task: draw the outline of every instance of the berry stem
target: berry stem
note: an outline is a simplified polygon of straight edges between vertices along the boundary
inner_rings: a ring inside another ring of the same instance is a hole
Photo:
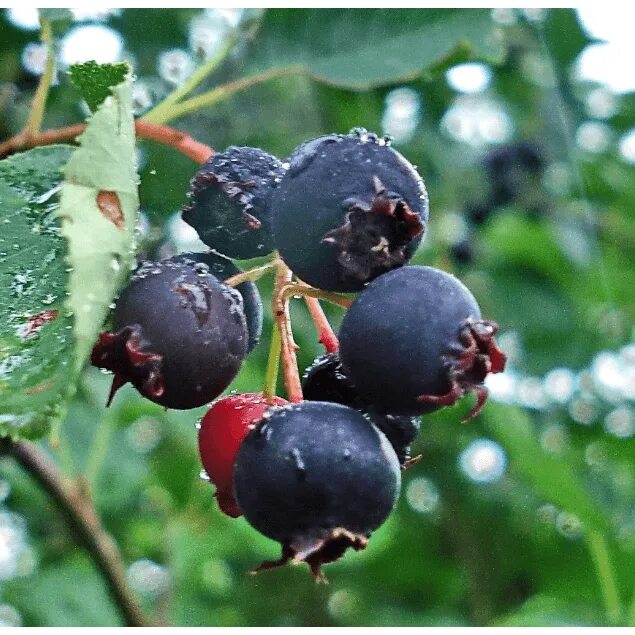
[[[278,259],[275,284],[272,302],[273,315],[281,340],[281,357],[284,381],[288,400],[293,403],[301,402],[303,397],[296,355],[297,346],[294,341],[290,321],[288,295],[284,292],[288,287],[293,273],[282,261]]]
[[[195,140],[185,133],[172,128],[137,119],[135,125],[137,137],[158,142],[171,147],[200,164],[204,163],[214,152],[210,147]],[[49,130],[35,134],[26,135],[22,132],[0,144],[0,159],[16,152],[39,146],[50,145],[58,143],[72,141],[83,132],[86,126],[85,124],[76,124],[67,127]]]
[[[325,291],[311,287],[303,283],[291,283],[286,285],[281,292],[285,299],[294,296],[310,297],[326,301],[344,308],[349,308],[354,300],[336,293]]]
[[[257,280],[277,267],[278,262],[276,258],[275,258],[261,266],[257,266],[251,269],[240,272],[226,279],[223,283],[229,286],[235,287],[245,282]]]
[[[0,441],[0,452],[11,456],[28,472],[59,506],[79,539],[91,555],[107,582],[111,595],[128,626],[144,626],[150,624],[136,598],[127,585],[124,566],[118,548],[112,538],[105,531],[85,487],[78,482],[64,477],[54,463],[35,445],[26,441],[14,442],[6,438]]]
[[[263,390],[263,396],[266,401],[271,402],[272,398],[276,396],[276,390],[279,371],[281,350],[281,339],[280,332],[275,322],[272,327],[271,340]]]
[[[324,312],[318,299],[310,296],[305,296],[304,300],[310,313],[318,334],[319,341],[324,347],[327,353],[332,353],[337,351],[339,347],[339,342]]]

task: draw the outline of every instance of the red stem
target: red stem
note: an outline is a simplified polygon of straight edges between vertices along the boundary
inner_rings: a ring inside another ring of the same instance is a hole
[[[200,164],[204,163],[214,152],[210,147],[195,140],[185,133],[169,127],[137,119],[135,125],[137,137],[155,141],[171,147]],[[49,145],[62,142],[72,141],[84,131],[86,124],[77,124],[63,128],[49,130],[31,135],[20,133],[0,144],[0,159],[13,153],[38,146]]]
[[[319,342],[323,345],[327,353],[335,353],[339,348],[339,342],[324,312],[318,299],[313,297],[305,296],[304,299],[313,321],[319,338]]]

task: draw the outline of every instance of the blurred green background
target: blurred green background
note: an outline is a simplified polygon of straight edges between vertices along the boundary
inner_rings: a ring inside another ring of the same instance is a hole
[[[626,18],[613,12],[613,19],[571,10],[499,9],[483,12],[434,13],[434,29],[413,35],[392,52],[399,59],[417,58],[431,40],[444,43],[437,61],[422,72],[400,72],[367,85],[296,73],[257,85],[170,124],[219,150],[231,144],[259,146],[282,158],[309,137],[359,126],[393,137],[394,146],[420,168],[431,198],[430,226],[415,261],[458,274],[478,298],[485,316],[499,321],[501,346],[509,356],[508,370],[490,381],[491,399],[481,415],[469,425],[458,424],[472,401],[424,418],[413,452],[424,458],[404,474],[402,495],[394,515],[375,533],[366,552],[351,553],[325,569],[331,585],[316,585],[303,567],[287,567],[252,577],[244,573],[263,559],[277,557],[278,545],[218,511],[210,484],[199,479],[195,424],[205,411],[165,412],[126,386],[108,411],[104,407],[110,378],[88,368],[62,428],[61,446],[51,453],[66,474],[86,477],[105,525],[121,547],[130,584],[151,614],[177,625],[344,625],[596,625],[635,622],[635,346],[633,342],[635,225],[635,78],[624,54],[621,65],[601,62],[602,49],[625,42],[596,43]],[[264,62],[255,53],[310,59],[326,36],[333,47],[346,50],[350,31],[372,28],[375,37],[409,25],[411,19],[399,10],[370,12],[282,10],[117,10],[75,11],[75,22],[60,43],[60,65],[44,122],[46,129],[81,121],[88,113],[64,73],[64,65],[77,60],[131,61],[136,75],[134,102],[140,115],[187,78],[200,59],[214,55],[231,29],[239,29],[240,41],[205,86],[219,85]],[[121,620],[95,567],[74,540],[58,510],[10,458],[0,458],[0,624],[37,626],[118,625]],[[142,255],[160,257],[203,246],[177,216],[196,164],[162,145],[139,142]],[[38,39],[37,15],[13,8],[0,13],[0,140],[19,132],[45,60]],[[250,356],[231,388],[240,392],[261,390],[271,323],[267,312],[262,345]],[[321,352],[304,304],[295,302],[292,313],[301,369]],[[358,73],[377,63],[369,46],[359,52]],[[259,283],[265,302],[270,296],[270,279]],[[342,311],[326,307],[336,326]]]

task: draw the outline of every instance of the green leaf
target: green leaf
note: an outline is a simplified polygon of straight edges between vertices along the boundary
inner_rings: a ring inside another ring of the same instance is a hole
[[[254,43],[245,72],[250,74],[278,67],[301,65],[316,80],[354,90],[360,90],[413,78],[460,53],[463,59],[468,56],[490,59],[500,59],[501,46],[491,18],[491,10],[395,9],[286,9],[267,11]]]
[[[575,10],[568,8],[557,9],[552,7],[548,12],[544,27],[545,43],[553,60],[562,67],[566,67],[571,64],[587,45],[593,41],[586,34],[580,24]]]
[[[605,529],[607,522],[602,510],[585,488],[582,480],[572,464],[566,458],[548,454],[542,449],[531,419],[520,410],[493,403],[489,403],[482,416],[485,428],[509,452],[511,468],[520,478],[531,484],[536,493],[567,511],[576,514],[587,528]]]
[[[8,290],[0,298],[0,435],[35,438],[45,433],[52,421],[59,420],[74,389],[77,375],[85,363],[117,288],[130,269],[135,216],[138,206],[130,84],[130,78],[113,89],[116,96],[107,98],[93,117],[80,139],[81,147],[57,146],[35,149],[0,162],[0,288]]]
[[[112,93],[111,88],[123,82],[129,71],[127,63],[111,64],[99,64],[92,60],[83,63],[70,65],[69,75],[73,84],[81,94],[92,112],[96,111],[103,101]]]
[[[72,154],[73,148],[69,146],[51,146],[22,153],[0,162],[0,338],[0,435],[37,437],[46,431],[49,420],[57,414],[67,392],[69,367],[73,367],[72,320],[64,308],[68,276],[63,259],[66,247],[55,214],[59,206],[58,194],[62,179],[61,170]]]
[[[131,101],[131,79],[129,74],[125,81],[112,89],[113,95],[106,98],[92,118],[79,140],[81,145],[74,153],[64,171],[65,177],[58,214],[62,221],[62,232],[69,242],[68,265],[72,268],[67,305],[74,315],[75,367],[78,371],[84,364],[108,312],[110,304],[118,288],[129,272],[132,263],[134,226],[139,203],[137,189],[138,181],[135,158],[135,135]]]

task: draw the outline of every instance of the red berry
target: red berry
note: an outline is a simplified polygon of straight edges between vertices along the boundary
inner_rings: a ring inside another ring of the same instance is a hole
[[[220,509],[229,516],[237,517],[242,514],[234,498],[232,482],[235,457],[242,442],[253,425],[262,418],[266,410],[272,406],[281,406],[287,404],[286,400],[275,396],[267,401],[261,393],[246,393],[227,396],[215,402],[201,421],[198,438],[201,461],[211,481],[216,487],[216,495]]]

